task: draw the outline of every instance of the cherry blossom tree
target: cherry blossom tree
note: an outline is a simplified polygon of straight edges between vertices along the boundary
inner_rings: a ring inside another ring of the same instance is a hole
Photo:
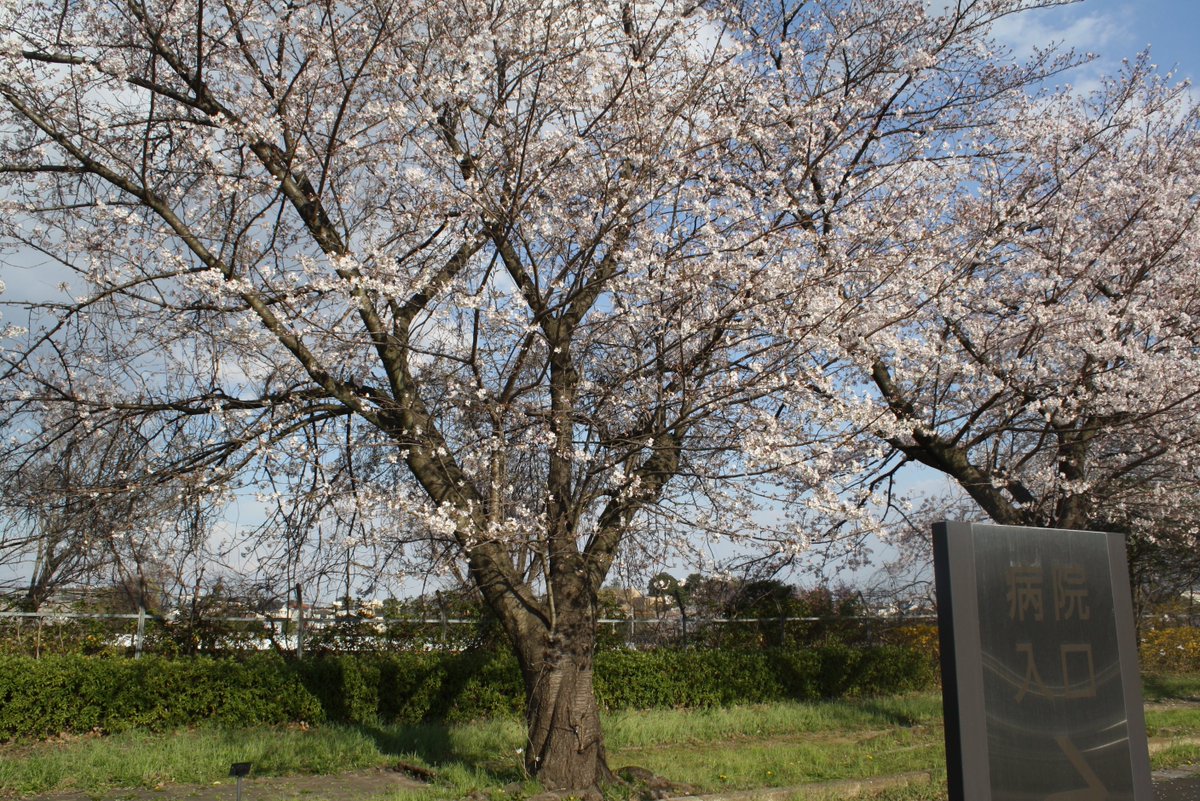
[[[987,37],[992,21],[1039,4],[1022,0],[977,0],[937,9],[906,0],[757,4],[537,0],[386,3],[75,0],[5,9],[0,77],[4,241],[71,274],[71,300],[41,306],[4,355],[4,413],[9,420],[63,406],[92,421],[152,419],[158,472],[220,483],[236,475],[259,476],[268,502],[297,488],[406,563],[437,563],[462,569],[500,621],[520,662],[527,695],[526,767],[551,789],[583,790],[610,780],[591,676],[599,591],[614,562],[720,535],[793,555],[811,545],[810,533],[870,525],[871,492],[838,490],[887,453],[877,437],[907,446],[903,426],[880,423],[894,407],[863,402],[850,368],[873,365],[866,352],[913,358],[928,332],[904,326],[885,301],[950,293],[960,276],[912,266],[911,253],[952,239],[969,204],[987,196],[984,164],[1005,164],[1004,133],[1025,106],[1024,89],[1072,62],[1048,53],[1016,66]],[[774,524],[751,516],[786,501]]]
[[[118,478],[106,468],[114,465],[119,472],[128,463],[117,442],[90,436],[87,442],[69,439],[39,450],[37,459],[6,466],[0,477],[0,562],[15,574],[25,573],[16,566],[28,562],[28,579],[20,589],[17,604],[22,611],[35,612],[61,586],[104,575],[111,563],[111,554],[100,538],[125,535],[123,520],[135,498],[129,493],[108,494]],[[115,498],[115,505],[103,502]]]
[[[149,584],[158,582],[168,562],[186,562],[203,551],[210,562],[206,539],[213,518],[223,505],[222,493],[192,484],[185,475],[154,476],[156,451],[133,417],[117,417],[98,425],[62,406],[52,409],[66,416],[23,417],[22,423],[39,422],[37,428],[5,431],[17,441],[37,446],[7,449],[9,457],[0,469],[0,563],[12,577],[27,575],[22,587],[16,587],[17,604],[23,611],[37,611],[57,589],[77,583],[109,583],[127,589],[130,605],[158,612]]]
[[[904,458],[940,470],[956,481],[992,520],[1005,524],[1117,530],[1141,537],[1195,540],[1200,532],[1194,513],[1200,456],[1200,293],[1196,291],[1200,254],[1200,110],[1188,88],[1157,76],[1146,54],[1087,96],[1064,90],[1030,102],[1008,125],[988,132],[995,159],[974,161],[968,191],[943,210],[944,229],[922,242],[879,241],[874,258],[895,264],[894,273],[875,287],[854,286],[871,310],[846,328],[843,350],[856,382],[875,391],[846,414],[878,417],[873,429]]]

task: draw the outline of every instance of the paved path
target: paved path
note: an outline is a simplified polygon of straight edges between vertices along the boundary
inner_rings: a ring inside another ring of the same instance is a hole
[[[1156,801],[1200,801],[1200,776],[1193,771],[1188,772],[1180,771],[1163,771],[1155,774],[1154,779],[1154,785]]]
[[[859,780],[846,780],[790,787],[679,797],[667,801],[793,801],[797,799],[851,799],[888,788],[917,784],[926,784],[931,780],[928,771],[918,771],[910,773]],[[1200,775],[1195,768],[1176,770],[1156,771],[1152,778],[1156,801],[1200,801]]]
[[[931,779],[928,772],[920,771],[901,775],[878,777],[873,779],[844,781],[815,784],[772,791],[753,791],[678,799],[672,801],[763,801],[788,801],[792,799],[803,799],[854,798],[866,792],[875,792],[889,787],[928,783]],[[1157,771],[1151,776],[1154,792],[1154,801],[1200,801],[1200,769],[1193,766],[1181,769]]]

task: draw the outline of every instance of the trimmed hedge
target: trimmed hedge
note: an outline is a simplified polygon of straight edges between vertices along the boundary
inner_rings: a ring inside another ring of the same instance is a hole
[[[317,700],[330,721],[356,724],[397,723],[417,723],[428,720],[459,721],[517,713],[523,706],[523,685],[515,659],[506,652],[468,651],[454,654],[436,653],[397,653],[374,655],[344,655],[314,658],[287,665]]]
[[[402,653],[319,657],[291,663],[273,655],[257,655],[241,660],[200,658],[169,660],[151,657],[135,660],[74,656],[41,658],[0,656],[0,739],[51,736],[63,732],[114,731],[129,728],[167,729],[209,721],[231,726],[327,721],[352,724],[413,723],[429,720],[457,721],[520,713],[524,690],[515,660],[508,652],[470,651],[461,653]],[[912,649],[894,646],[860,649],[836,645],[811,649],[610,651],[596,655],[595,683],[598,700],[604,708],[702,707],[894,692],[930,687],[935,675],[928,657]]]
[[[135,727],[166,729],[210,721],[231,725],[251,725],[301,721],[320,722],[326,718],[321,706],[279,658],[259,658],[243,661],[202,659],[174,660],[151,658],[129,660],[79,656],[55,656],[37,660],[26,657],[0,657],[0,738],[51,736],[62,732],[115,731]]]
[[[935,681],[935,668],[925,655],[911,649],[892,646],[859,649],[839,644],[797,651],[792,649],[679,651],[661,649],[647,652],[613,651],[596,655],[596,693],[601,704],[609,709],[663,707],[705,707],[790,700],[812,700],[845,696],[884,694],[929,688]]]

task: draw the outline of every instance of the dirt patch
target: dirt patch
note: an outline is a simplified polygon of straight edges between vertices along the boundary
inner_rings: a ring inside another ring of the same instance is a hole
[[[1194,698],[1174,698],[1160,701],[1149,702],[1144,705],[1144,708],[1149,711],[1173,710],[1187,708],[1193,709],[1200,708],[1200,699]]]
[[[386,768],[318,776],[250,777],[242,781],[242,801],[370,801],[389,798],[399,789],[415,789],[427,786],[403,772]],[[228,778],[212,784],[168,784],[153,788],[116,788],[104,791],[57,793],[34,796],[26,801],[236,801],[236,781]]]
[[[1157,736],[1148,739],[1148,747],[1149,753],[1154,754],[1162,751],[1173,746],[1183,745],[1190,746],[1200,745],[1200,736],[1192,735],[1185,735],[1171,736]]]

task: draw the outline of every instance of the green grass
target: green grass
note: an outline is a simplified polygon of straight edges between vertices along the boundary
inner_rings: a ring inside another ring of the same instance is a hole
[[[1158,702],[1172,700],[1179,700],[1200,702],[1200,673],[1195,674],[1169,674],[1149,675],[1143,676],[1143,694],[1145,702]]]
[[[705,792],[775,786],[787,786],[820,781],[888,775],[932,768],[940,763],[942,746],[940,730],[916,735],[907,732],[874,734],[860,737],[843,736],[828,738],[815,735],[801,739],[776,739],[695,747],[614,752],[618,763],[630,762],[693,785]]]
[[[1183,740],[1194,740],[1200,736],[1200,680],[1200,674],[1144,676],[1143,681],[1143,694],[1148,704],[1163,705],[1148,709],[1145,714],[1147,733],[1151,738],[1175,738]],[[1151,763],[1154,769],[1175,768],[1200,764],[1200,745],[1187,741],[1173,743],[1167,747],[1152,754]]]
[[[1200,764],[1200,745],[1186,743],[1170,745],[1166,748],[1151,755],[1151,765],[1154,770],[1192,766]]]
[[[930,692],[896,697],[857,699],[816,703],[783,703],[698,710],[662,710],[615,712],[605,717],[606,741],[610,749],[620,749],[741,739],[768,738],[793,734],[838,731],[859,731],[897,726],[941,725],[941,696]]]
[[[522,770],[523,729],[518,719],[498,719],[468,724],[376,727],[260,728],[241,730],[198,728],[167,734],[129,733],[0,746],[0,796],[17,797],[52,791],[101,792],[112,787],[154,787],[162,783],[207,784],[225,777],[231,762],[251,761],[258,776],[341,772],[405,761],[435,770],[439,780],[430,788],[402,792],[392,801],[431,801],[464,797],[478,791],[498,799],[513,781],[525,787],[524,796],[536,792]],[[924,693],[896,697],[815,703],[786,703],[718,709],[617,712],[605,716],[606,743],[613,768],[634,764],[705,792],[787,786],[823,781],[930,770],[933,783],[887,790],[874,797],[882,801],[937,801],[945,796],[940,695]],[[1152,737],[1184,739],[1200,736],[1200,706],[1182,705],[1148,710],[1147,728]],[[1200,746],[1179,742],[1153,755],[1155,769],[1200,763]],[[1190,692],[1188,681],[1159,684]]]
[[[232,762],[251,761],[256,775],[277,775],[333,773],[381,764],[386,761],[373,740],[364,733],[345,728],[330,727],[306,731],[269,728],[230,730],[207,728],[180,731],[165,735],[142,732],[128,732],[105,737],[86,737],[22,746],[6,746],[0,753],[0,794],[20,796],[51,791],[95,791],[111,787],[153,787],[161,783],[208,783],[226,777]]]
[[[1151,737],[1179,737],[1200,735],[1200,709],[1192,707],[1165,709],[1150,709],[1145,712],[1147,734]]]
[[[256,775],[338,772],[403,760],[437,770],[437,787],[413,794],[414,798],[459,797],[525,780],[520,753],[524,734],[518,719],[499,719],[470,724],[354,728],[331,726],[306,731],[272,728],[231,731],[201,728],[165,735],[134,733],[7,747],[0,752],[0,794],[21,795],[58,790],[94,791],[117,786],[152,787],[160,783],[206,783],[223,776],[233,761],[253,761]],[[809,704],[792,703],[690,711],[676,710],[613,713],[604,720],[610,763],[615,767],[633,764],[706,790],[781,786],[825,779],[877,775],[925,768],[940,761],[940,700],[933,694]]]
[[[374,727],[358,729],[369,734],[381,754],[435,770],[441,779],[458,788],[480,789],[485,785],[504,784],[525,779],[521,749],[524,744],[524,731],[522,722],[515,718],[501,718],[456,725],[430,724],[414,726]]]
[[[896,698],[851,700],[816,704],[778,704],[697,711],[636,712],[615,715],[609,720],[607,740],[611,762],[616,768],[630,763],[708,791],[789,785],[828,780],[893,774],[936,767],[941,763],[940,699],[930,693]]]

